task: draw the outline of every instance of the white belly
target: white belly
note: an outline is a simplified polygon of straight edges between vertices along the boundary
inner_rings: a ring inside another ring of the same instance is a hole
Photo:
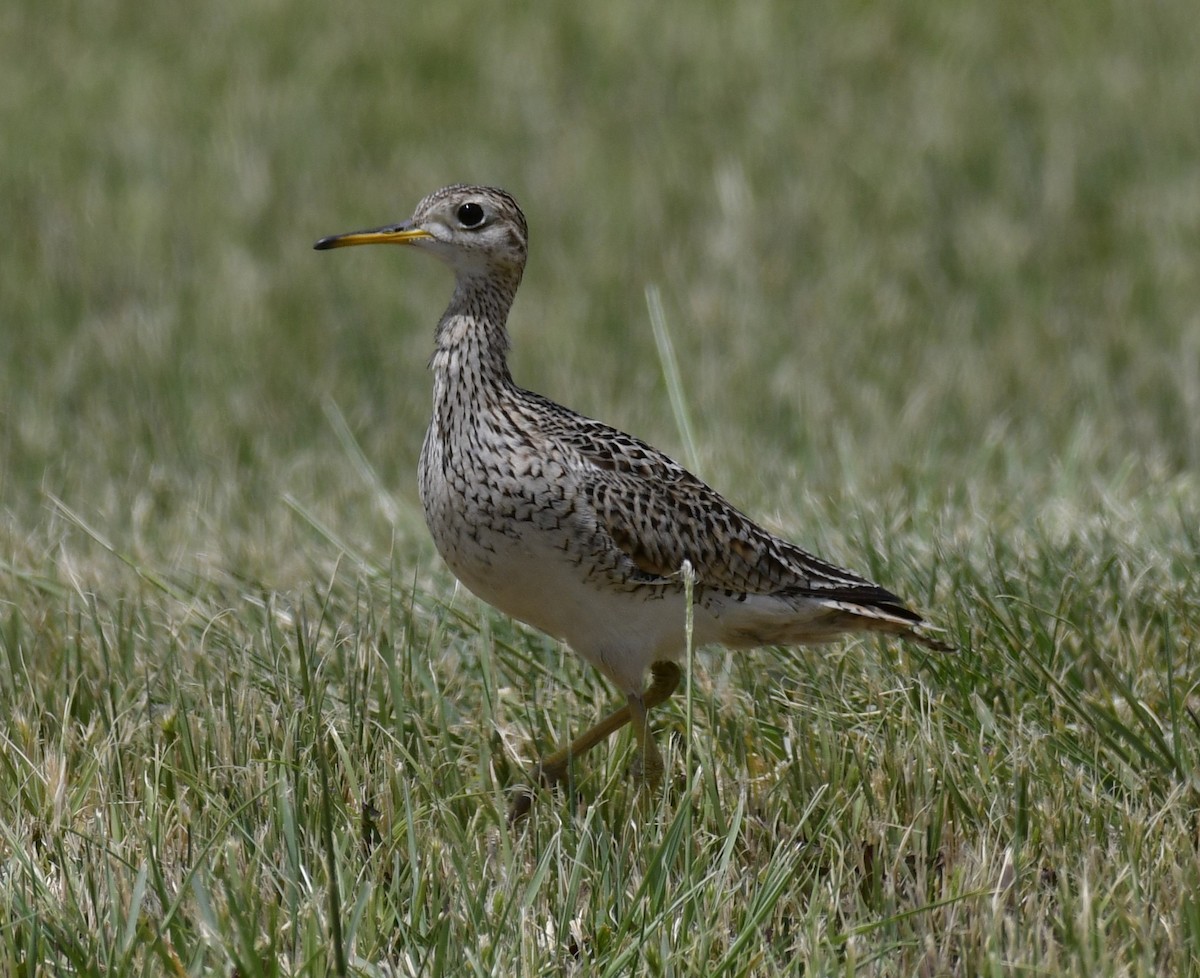
[[[486,602],[509,615],[563,641],[592,664],[626,694],[642,691],[646,669],[655,661],[680,658],[686,646],[686,612],[683,594],[676,587],[657,592],[644,587],[618,590],[601,581],[587,580],[583,571],[564,551],[536,546],[536,541],[489,538],[484,540],[438,540],[439,551],[461,583]],[[710,640],[697,630],[697,645]],[[708,622],[708,616],[698,609],[700,618]]]

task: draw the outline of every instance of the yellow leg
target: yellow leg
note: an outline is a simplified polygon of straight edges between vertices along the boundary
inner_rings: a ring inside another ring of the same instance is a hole
[[[639,755],[635,763],[634,773],[647,785],[654,786],[660,783],[664,772],[662,756],[655,743],[649,726],[648,711],[671,696],[680,682],[681,674],[679,666],[672,662],[654,663],[651,670],[652,680],[650,687],[640,696],[629,698],[629,710],[634,731],[639,747]]]
[[[681,679],[681,670],[675,662],[662,661],[651,664],[651,684],[642,694],[630,697],[627,705],[613,712],[564,747],[543,760],[538,766],[538,778],[545,786],[552,786],[564,777],[572,760],[582,755],[632,720],[639,747],[639,763],[642,780],[656,784],[663,774],[663,762],[650,734],[647,716],[649,710],[665,701],[674,693]],[[513,821],[527,813],[532,801],[532,793],[524,791],[516,797],[508,815]]]

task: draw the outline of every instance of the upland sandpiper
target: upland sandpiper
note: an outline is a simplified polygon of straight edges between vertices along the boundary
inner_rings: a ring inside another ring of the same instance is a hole
[[[419,488],[426,519],[437,549],[457,578],[476,595],[502,611],[569,644],[625,694],[628,704],[540,763],[539,778],[548,785],[562,778],[572,760],[632,720],[643,778],[654,783],[661,777],[664,765],[647,727],[647,711],[673,694],[680,678],[679,662],[685,650],[685,567],[692,580],[694,644],[745,648],[827,642],[847,632],[870,631],[893,634],[941,651],[948,647],[925,633],[926,622],[889,590],[815,557],[760,527],[694,475],[649,444],[514,384],[508,365],[506,321],[527,260],[527,223],[516,201],[501,189],[455,184],[422,199],[410,220],[380,228],[325,237],[314,245],[320,250],[363,244],[408,244],[443,260],[456,274],[452,298],[436,329],[433,357],[433,414],[419,458]]]

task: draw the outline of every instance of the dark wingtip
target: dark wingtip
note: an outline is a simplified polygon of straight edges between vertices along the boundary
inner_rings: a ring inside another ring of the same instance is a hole
[[[910,638],[925,648],[938,653],[956,653],[959,651],[958,647],[933,637],[918,629],[913,631]]]

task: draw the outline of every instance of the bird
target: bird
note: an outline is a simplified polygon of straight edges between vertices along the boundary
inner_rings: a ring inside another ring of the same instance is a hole
[[[765,530],[690,471],[646,442],[517,385],[509,371],[507,319],[528,259],[528,221],[513,196],[500,188],[454,184],[424,197],[408,221],[320,238],[316,250],[375,244],[398,244],[434,255],[454,271],[454,290],[434,334],[432,415],[420,454],[417,477],[425,519],[438,552],[458,580],[484,602],[564,643],[606,677],[625,697],[626,704],[541,761],[535,774],[544,786],[566,778],[571,762],[630,722],[637,744],[634,771],[651,786],[660,782],[665,767],[648,725],[648,712],[671,696],[680,683],[690,597],[693,646],[720,645],[733,649],[821,644],[855,632],[886,633],[941,652],[952,648],[930,633],[937,630],[893,592]],[[532,802],[525,793],[510,814],[523,814]]]

